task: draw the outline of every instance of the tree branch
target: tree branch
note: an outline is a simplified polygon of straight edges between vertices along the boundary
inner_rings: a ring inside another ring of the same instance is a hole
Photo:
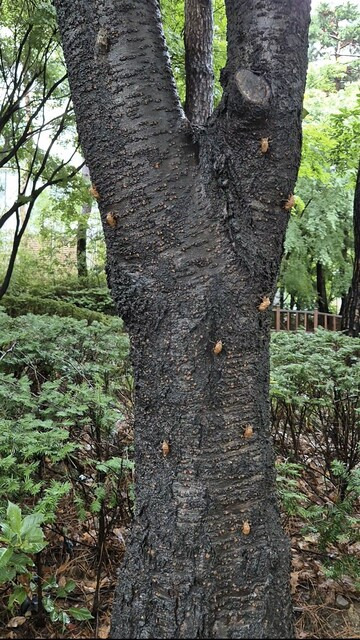
[[[212,0],[185,0],[185,32],[184,36],[185,50],[186,92],[185,113],[192,124],[203,125],[212,112],[213,100],[213,89],[214,79],[212,59],[213,29]]]
[[[120,0],[105,5],[97,0],[55,0],[69,73],[73,83],[72,92],[80,140],[90,170],[92,181],[96,183],[102,202],[113,206],[118,201],[115,195],[115,176],[123,175],[127,186],[127,197],[132,191],[134,199],[140,198],[138,186],[140,175],[152,173],[154,165],[164,157],[163,147],[173,156],[180,151],[173,146],[180,141],[184,145],[184,129],[188,129],[176,90],[165,45],[157,0],[148,0],[144,2],[131,2]],[[104,171],[98,171],[98,148],[102,151],[103,169],[108,169],[108,180],[103,180]],[[114,140],[123,141],[124,153],[114,154]],[[134,176],[133,154],[138,156],[138,176]],[[99,119],[99,107],[103,115]],[[169,144],[164,144],[168,136]],[[113,136],[106,135],[110,130]]]
[[[54,83],[40,101],[37,107],[31,115],[28,120],[26,125],[23,130],[20,136],[6,156],[0,160],[0,168],[6,164],[14,157],[17,152],[24,144],[30,136],[34,134],[31,133],[31,126],[37,116],[45,105],[49,100],[55,91],[62,83],[66,79],[67,75],[66,74]]]
[[[0,299],[4,296],[8,289],[15,264],[22,237],[26,229],[36,200],[41,193],[48,187],[62,182],[64,178],[57,178],[55,177],[59,170],[68,164],[70,160],[64,162],[56,168],[47,182],[36,189],[34,189],[29,197],[30,200],[24,220],[20,229],[20,221],[19,210],[23,203],[17,201],[7,213],[0,220],[0,229],[9,217],[15,212],[17,220],[16,227],[14,234],[13,246],[4,279],[0,287]],[[80,171],[84,164],[84,162],[73,170],[65,177],[69,180]]]
[[[226,69],[222,76],[222,83],[233,108],[237,111],[251,110],[252,114],[260,118],[266,118],[270,103],[289,92],[290,96],[302,95],[304,87],[304,77],[298,78],[293,73],[294,69],[299,67],[299,58],[304,56],[303,40],[306,36],[310,0],[289,0],[280,4],[269,0],[226,0],[228,39],[228,49]],[[280,100],[278,106],[282,111],[286,112],[285,101]],[[243,78],[237,81],[236,76],[243,73]],[[300,24],[300,31],[296,30]]]

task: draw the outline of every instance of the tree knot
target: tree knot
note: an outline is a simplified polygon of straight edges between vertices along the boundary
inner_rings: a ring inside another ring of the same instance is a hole
[[[269,108],[271,97],[271,89],[267,81],[261,76],[247,69],[238,69],[235,74],[234,77],[236,87],[241,97],[241,107],[246,109],[250,107],[252,111],[252,115],[256,115],[253,110],[258,111],[259,115]]]

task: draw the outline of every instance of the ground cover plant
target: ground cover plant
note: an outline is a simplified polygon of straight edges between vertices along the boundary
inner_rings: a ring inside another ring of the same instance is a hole
[[[121,530],[131,518],[133,507],[132,484],[133,464],[129,450],[131,443],[123,427],[132,409],[132,379],[128,369],[128,340],[120,320],[108,317],[107,323],[81,321],[68,317],[26,315],[14,318],[0,312],[0,518],[2,531],[0,539],[0,588],[2,605],[1,623],[18,628],[27,620],[26,613],[34,612],[41,621],[46,617],[62,629],[76,620],[97,620],[100,588],[110,585],[110,580],[104,581],[113,539],[116,543],[115,557],[122,553]],[[79,589],[80,578],[92,581],[94,591],[90,606]],[[88,551],[86,569],[80,570],[84,551]]]
[[[359,606],[358,602],[360,582],[359,543],[360,448],[360,340],[320,329],[314,334],[301,331],[295,333],[279,332],[272,335],[271,400],[272,432],[278,457],[277,464],[277,480],[283,508],[284,525],[291,539],[293,569],[291,578],[298,619],[298,637],[353,637],[359,630]]]

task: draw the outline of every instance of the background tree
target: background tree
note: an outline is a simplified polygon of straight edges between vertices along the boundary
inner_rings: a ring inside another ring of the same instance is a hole
[[[309,66],[305,96],[302,160],[296,189],[297,205],[293,211],[287,234],[279,284],[282,300],[286,292],[290,297],[290,305],[295,305],[299,308],[311,308],[315,305],[322,311],[328,312],[338,298],[345,299],[351,277],[353,259],[352,222],[352,204],[354,185],[354,168],[357,164],[356,142],[343,139],[340,163],[337,150],[345,112],[350,121],[357,118],[357,96],[359,84],[355,71],[358,64],[357,53],[360,49],[359,32],[359,12],[357,6],[351,3],[340,3],[334,8],[322,3],[314,12],[310,30],[310,49],[312,61]],[[336,51],[341,44],[341,57],[334,63]]]
[[[289,561],[288,546],[280,527],[275,497],[273,460],[269,438],[268,385],[269,313],[265,311],[273,297],[292,194],[300,157],[301,105],[305,81],[309,1],[227,1],[228,57],[221,78],[224,96],[205,126],[193,128],[182,112],[165,49],[157,2],[61,0],[56,3],[81,143],[98,197],[107,245],[107,270],[112,293],[131,335],[136,393],[136,517],[118,589],[113,618],[113,637],[290,637],[293,629],[288,581]]]
[[[360,214],[359,191],[359,148],[358,143],[360,132],[360,95],[359,93],[355,109],[345,107],[332,117],[334,132],[334,143],[333,158],[340,173],[350,175],[350,183],[354,193],[353,216],[354,242],[354,255],[351,285],[344,301],[342,328],[351,336],[358,336],[360,328],[360,273],[359,269],[360,257]]]
[[[353,2],[339,3],[335,6],[331,6],[328,2],[322,2],[314,13],[311,23],[309,35],[309,57],[311,61],[321,58],[328,58],[332,63],[327,66],[326,73],[327,77],[335,82],[336,89],[339,90],[347,82],[359,79],[360,65],[360,13],[358,4]]]
[[[19,247],[35,203],[42,192],[52,185],[64,184],[74,176],[80,167],[70,166],[76,155],[76,148],[72,147],[71,155],[61,154],[59,145],[68,143],[71,138],[71,131],[74,120],[65,68],[61,58],[61,50],[59,46],[54,8],[50,1],[39,3],[23,0],[14,7],[14,2],[5,0],[0,6],[2,29],[0,51],[0,86],[1,94],[0,117],[0,168],[16,175],[17,183],[17,195],[12,205],[0,214],[0,230],[10,224],[13,231],[12,249],[3,281],[0,287],[0,298],[4,295],[9,285]]]
[[[342,328],[351,336],[358,337],[360,330],[360,164],[359,166],[355,188],[354,203],[354,232],[355,250],[353,276],[350,288],[344,306],[342,322]]]

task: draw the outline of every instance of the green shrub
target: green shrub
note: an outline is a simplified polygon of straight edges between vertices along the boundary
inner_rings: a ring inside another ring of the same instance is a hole
[[[18,575],[26,574],[34,591],[42,554],[39,548],[35,570],[31,557],[9,548],[16,540],[12,533],[8,541],[5,537],[9,531],[9,510],[8,501],[18,502],[28,521],[34,523],[33,534],[37,536],[39,522],[50,525],[67,541],[67,535],[62,522],[56,521],[64,506],[60,503],[65,497],[78,511],[78,520],[91,529],[95,553],[99,554],[114,526],[122,524],[131,517],[133,473],[133,464],[128,455],[128,445],[123,445],[118,437],[118,425],[131,410],[132,380],[128,362],[129,343],[119,319],[108,317],[106,324],[67,317],[27,315],[13,318],[0,311],[0,515],[3,537],[0,541],[0,581],[10,593],[8,607],[21,604],[27,593],[16,581]],[[60,587],[55,578],[43,586],[41,605],[52,620],[67,624],[71,618],[78,620],[90,619],[91,615],[88,609],[58,606],[58,598],[66,598],[75,585],[70,582]],[[20,513],[20,506],[12,504],[12,512]]]
[[[313,334],[300,331],[295,333],[285,332],[273,333],[271,345],[271,378],[270,391],[273,435],[277,452],[285,460],[277,463],[277,484],[284,511],[288,517],[296,517],[304,524],[303,532],[312,534],[323,560],[323,570],[326,575],[335,579],[347,574],[360,584],[360,563],[354,550],[359,539],[359,523],[357,509],[360,492],[360,446],[360,339],[350,338],[340,333],[329,332],[320,329]]]
[[[339,491],[331,501],[324,493],[319,505],[313,500],[317,498],[312,491],[304,492],[306,473],[306,467],[301,465],[287,462],[277,462],[277,474],[278,492],[284,512],[289,516],[295,516],[301,519],[304,525],[302,530],[304,534],[312,534],[323,560],[323,571],[329,578],[338,579],[345,575],[351,576],[355,581],[358,588],[360,588],[360,563],[357,552],[357,544],[360,539],[359,520],[357,514],[357,509],[360,492],[360,469],[354,469],[348,473],[343,463],[335,460],[332,464],[332,470],[334,477],[340,479],[339,486],[345,488],[342,496]]]
[[[347,471],[356,467],[360,460],[360,339],[350,338],[340,333],[327,331],[319,329],[313,334],[302,331],[294,332],[278,332],[273,334],[271,344],[271,381],[270,385],[272,428],[276,448],[279,453],[290,457],[293,462],[306,463],[308,459],[316,460],[318,467],[336,481],[331,464],[336,460],[343,462]]]
[[[13,319],[0,312],[0,513],[5,511],[7,499],[27,504],[29,508],[35,505],[50,520],[55,517],[56,508],[63,495],[76,487],[78,477],[84,474],[85,467],[90,466],[98,476],[96,465],[114,456],[110,444],[114,436],[116,422],[122,417],[121,395],[123,382],[128,376],[128,337],[119,331],[118,319],[109,319],[110,325],[94,322],[88,327],[86,320],[79,321],[69,318],[27,315]],[[66,464],[65,481],[57,482],[54,472],[61,463]],[[97,443],[90,459],[85,445],[93,438]]]
[[[31,313],[39,315],[47,314],[62,317],[71,317],[77,320],[85,320],[90,324],[93,322],[100,322],[106,324],[110,324],[112,319],[106,314],[80,307],[72,303],[54,299],[42,297],[34,297],[33,295],[23,294],[14,296],[7,294],[0,300],[0,304],[10,316],[15,317],[23,315],[27,313]],[[117,318],[117,324],[119,330],[122,326],[122,321]]]

